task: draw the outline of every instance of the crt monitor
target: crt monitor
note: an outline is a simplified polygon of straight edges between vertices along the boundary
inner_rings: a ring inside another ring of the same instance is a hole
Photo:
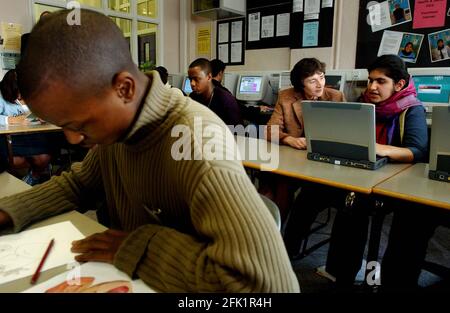
[[[190,80],[188,76],[186,76],[183,81],[182,90],[185,94],[190,95],[188,94],[192,93],[192,89],[190,84]]]
[[[222,81],[222,85],[226,88],[234,95],[236,94],[236,89],[237,83],[239,76],[238,74],[230,73],[225,73]]]
[[[291,82],[290,73],[289,71],[285,71],[280,73],[279,88],[279,90],[283,90],[289,88],[293,87],[292,86]]]
[[[424,103],[428,110],[435,105],[448,105],[450,102],[450,68],[440,68],[420,69],[416,68],[414,69],[409,69],[410,74],[412,75],[419,99]]]
[[[236,99],[242,101],[253,103],[261,102],[264,99],[267,88],[267,77],[264,75],[258,74],[260,75],[241,75],[239,78],[238,85],[236,93]]]
[[[346,75],[344,72],[332,71],[327,71],[325,74],[325,85],[326,87],[335,89],[339,91],[344,92],[345,83],[346,79]]]

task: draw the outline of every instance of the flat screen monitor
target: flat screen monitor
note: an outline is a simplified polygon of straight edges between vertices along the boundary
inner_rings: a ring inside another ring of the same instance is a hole
[[[238,86],[236,94],[236,98],[241,101],[252,102],[258,102],[263,100],[264,98],[267,86],[267,78],[263,75],[241,75],[239,79]]]
[[[186,93],[188,96],[191,92],[192,94],[192,89],[190,84],[190,80],[189,77],[186,76],[183,81],[182,89],[184,93]]]

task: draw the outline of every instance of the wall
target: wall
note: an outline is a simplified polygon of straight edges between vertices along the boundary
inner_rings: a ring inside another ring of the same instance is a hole
[[[163,43],[163,49],[164,53],[162,65],[166,67],[170,73],[175,73],[180,71],[180,49],[181,51],[180,42],[180,0],[160,0],[160,2],[163,2],[163,25],[162,32],[160,35],[161,40],[159,41]]]
[[[357,32],[359,5],[359,0],[345,0],[345,7],[344,0],[335,0],[335,12],[333,42],[333,47],[327,48],[303,49],[294,49],[284,48],[274,49],[252,50],[246,51],[246,61],[244,66],[231,66],[227,67],[227,71],[283,70],[290,70],[297,61],[305,57],[316,57],[325,62],[328,69],[349,69],[354,68],[356,54]],[[196,58],[195,46],[196,44],[196,28],[199,23],[211,23],[213,31],[212,46],[212,58],[215,58],[215,38],[216,23],[202,18],[191,16],[188,20],[189,31],[187,35],[187,40],[189,44],[189,48],[186,62],[188,64]],[[190,15],[191,9],[189,4],[189,10],[185,13]]]
[[[29,0],[13,0],[15,1],[7,0],[0,0],[0,22],[6,22],[22,24],[24,28],[23,29],[23,33],[28,32],[32,29],[31,10]]]

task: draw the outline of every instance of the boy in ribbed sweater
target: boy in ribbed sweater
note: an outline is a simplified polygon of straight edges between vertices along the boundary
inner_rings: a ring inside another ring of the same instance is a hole
[[[204,140],[202,132],[195,131],[200,119],[202,126],[222,129],[227,138],[231,135],[225,124],[206,107],[182,95],[180,91],[163,85],[156,72],[146,75],[140,72],[132,61],[128,45],[119,29],[109,17],[92,11],[81,10],[81,25],[69,25],[68,10],[53,13],[35,26],[30,36],[28,48],[18,67],[19,88],[32,111],[40,117],[62,128],[69,142],[92,148],[82,163],[74,163],[70,171],[28,191],[0,200],[0,228],[5,232],[18,232],[31,222],[70,210],[89,210],[97,199],[106,199],[111,230],[91,236],[73,244],[73,252],[81,253],[76,260],[109,262],[132,277],[139,277],[156,290],[170,292],[299,292],[299,286],[275,223],[238,160],[207,160],[202,154],[208,141]],[[193,153],[177,153],[180,141],[192,148]],[[225,145],[225,139],[220,139],[225,155],[235,148],[234,144]],[[179,138],[179,129],[192,131],[191,136]]]

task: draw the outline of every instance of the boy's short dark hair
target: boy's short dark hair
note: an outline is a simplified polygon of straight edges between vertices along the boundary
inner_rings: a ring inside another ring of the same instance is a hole
[[[225,63],[223,62],[219,59],[215,59],[211,61],[210,62],[210,63],[212,71],[212,76],[214,77],[218,75],[221,72],[225,71],[226,67]]]
[[[165,67],[161,66],[159,66],[154,69],[159,73],[159,74],[164,85],[165,84],[166,84],[168,80],[168,71]]]
[[[51,83],[60,82],[69,87],[80,97],[90,97],[101,93],[112,86],[115,75],[124,71],[134,74],[138,73],[137,66],[133,63],[128,44],[124,37],[122,32],[112,19],[107,16],[97,12],[85,9],[80,9],[81,25],[70,25],[66,19],[73,10],[62,10],[51,13],[37,23],[30,34],[27,47],[17,67],[17,73],[18,85],[23,98],[28,101],[41,92],[45,92]]]
[[[317,73],[325,73],[326,69],[326,64],[322,62],[315,58],[305,58],[296,63],[290,74],[291,83],[294,87],[295,90],[302,93],[304,89],[303,80]]]
[[[410,76],[407,70],[407,67],[405,63],[399,56],[390,54],[392,55],[383,55],[379,57],[370,65],[369,65],[367,69],[369,73],[374,70],[378,70],[383,72],[386,76],[390,78],[396,83],[402,79],[406,81],[405,87],[407,87],[409,83]]]
[[[4,76],[2,81],[0,83],[0,91],[2,95],[3,99],[11,103],[15,103],[15,102],[19,96],[19,88],[18,88],[16,72],[15,70],[9,70]]]
[[[199,58],[192,62],[189,66],[189,68],[200,67],[203,72],[207,75],[212,73],[212,69],[211,66],[210,61],[204,58]]]

